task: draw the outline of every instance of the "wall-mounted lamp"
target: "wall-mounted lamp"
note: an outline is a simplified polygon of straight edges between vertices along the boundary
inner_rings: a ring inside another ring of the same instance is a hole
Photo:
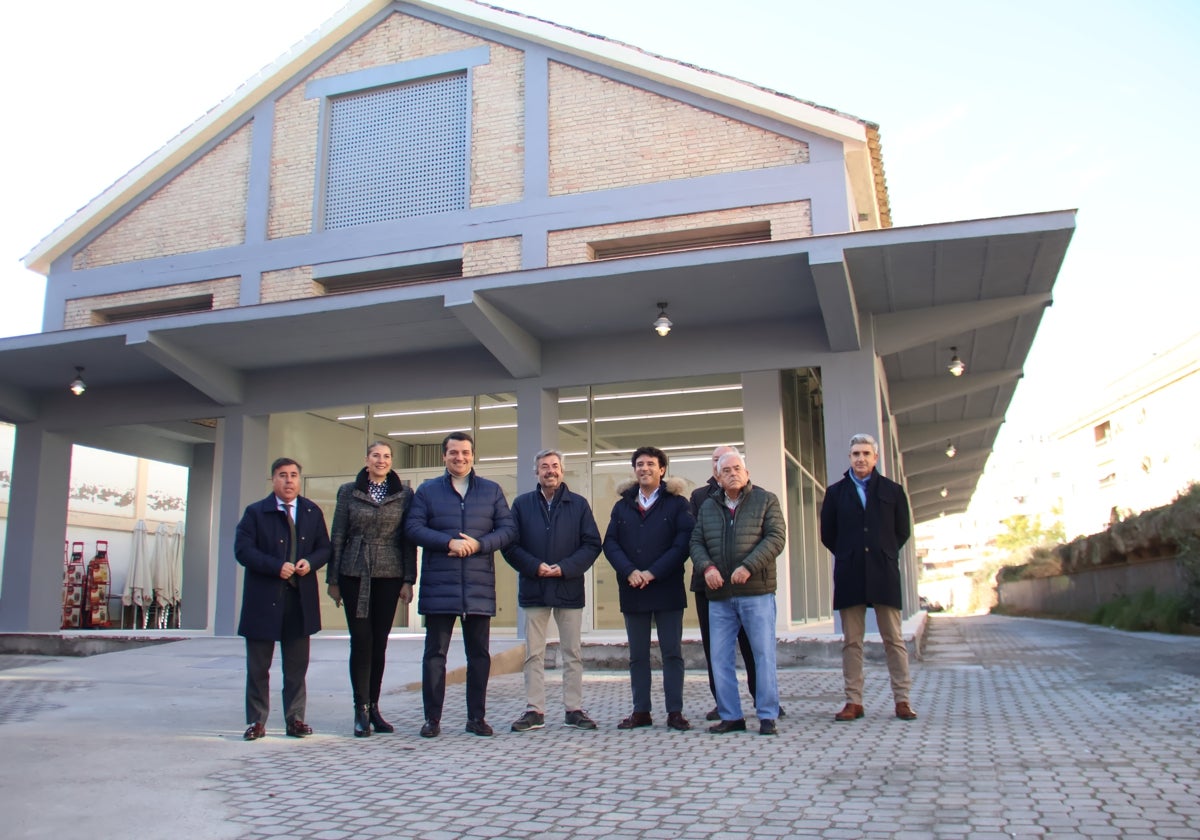
[[[671,330],[673,326],[672,321],[668,318],[665,310],[668,305],[666,301],[661,301],[657,303],[659,310],[657,319],[653,323],[653,327],[659,336],[665,337]]]
[[[945,451],[946,457],[950,458],[954,458],[957,453],[957,449],[952,442],[948,440]]]
[[[86,390],[87,386],[82,377],[82,374],[85,368],[80,366],[75,366],[76,376],[69,386],[70,391],[76,396],[82,395]]]
[[[939,494],[942,498],[946,498],[948,495],[948,488],[944,486],[940,489]]]
[[[952,345],[952,357],[947,367],[947,371],[954,377],[960,377],[965,372],[966,368],[965,363],[961,360],[957,354],[957,347]]]

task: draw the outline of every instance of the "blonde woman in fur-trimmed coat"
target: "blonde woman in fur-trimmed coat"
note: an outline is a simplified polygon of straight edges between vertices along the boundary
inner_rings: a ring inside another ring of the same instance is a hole
[[[613,507],[604,542],[604,554],[616,572],[619,585],[620,605],[628,633],[633,713],[618,724],[619,730],[652,726],[651,703],[650,632],[652,622],[656,628],[663,664],[663,679],[668,728],[685,732],[692,727],[683,714],[684,661],[682,654],[682,627],[687,598],[684,582],[684,568],[694,521],[683,482],[676,479],[665,480],[668,458],[659,448],[639,447],[631,457],[636,482],[621,489],[619,501]]]

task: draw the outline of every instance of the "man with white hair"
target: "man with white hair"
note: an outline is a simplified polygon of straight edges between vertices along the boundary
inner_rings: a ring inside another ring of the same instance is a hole
[[[821,542],[834,554],[834,580],[833,609],[839,610],[843,629],[843,671],[846,705],[834,718],[841,723],[863,718],[863,645],[867,606],[873,606],[885,648],[897,719],[914,720],[917,716],[910,705],[908,657],[901,630],[902,595],[898,553],[911,534],[909,504],[903,487],[877,472],[878,444],[871,435],[859,433],[850,438],[850,467],[845,476],[827,489],[821,512]]]
[[[755,705],[761,735],[776,735],[779,704],[776,668],[776,560],[786,544],[786,524],[777,496],[752,484],[743,458],[735,451],[721,455],[718,464],[718,482],[722,492],[709,496],[700,507],[690,543],[692,559],[705,584],[709,607],[712,665],[720,720],[708,728],[710,733],[719,734],[746,730],[736,678],[735,653],[738,631],[744,629],[750,641],[757,674]]]

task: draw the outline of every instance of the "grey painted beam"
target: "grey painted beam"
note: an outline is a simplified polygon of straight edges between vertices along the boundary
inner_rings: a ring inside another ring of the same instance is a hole
[[[1052,301],[1050,294],[1038,294],[943,305],[899,312],[875,314],[875,350],[881,357],[930,343],[946,336],[955,335],[1005,321],[1050,305]]]
[[[904,425],[898,425],[898,434],[902,451],[906,452],[952,439],[957,436],[996,427],[1004,423],[1004,416],[964,420]]]
[[[0,383],[0,420],[14,424],[25,422],[30,422],[37,419],[38,413],[37,406],[27,390]]]
[[[977,465],[981,470],[984,463],[991,454],[990,450],[977,450],[969,453],[959,452],[954,459],[949,459],[940,451],[914,452],[904,455],[903,465],[905,474],[911,480],[915,476],[943,469],[949,463],[962,466]]]
[[[521,379],[541,375],[541,345],[539,341],[475,292],[469,292],[468,296],[459,297],[445,296],[445,305],[509,372],[515,378]]]
[[[952,503],[948,500],[940,500],[945,504],[912,509],[914,523],[919,524],[937,518],[943,513],[949,515],[967,512],[968,505],[965,500],[957,503]]]
[[[906,485],[909,493],[913,495],[933,491],[939,491],[943,487],[949,488],[960,487],[966,484],[974,485],[978,480],[981,474],[981,469],[963,469],[959,468],[940,471],[909,478]],[[958,459],[944,459],[951,463]]]
[[[1016,381],[1024,374],[1019,368],[998,371],[953,377],[946,373],[937,376],[889,383],[890,406],[893,413],[898,414],[946,401]]]
[[[856,302],[842,251],[838,249],[835,253],[828,254],[813,252],[810,256],[810,267],[831,351],[855,351],[861,349],[860,321]]]
[[[149,331],[129,333],[126,337],[126,344],[137,349],[149,358],[158,363],[221,405],[236,405],[243,401],[244,387],[241,374],[237,371],[211,361],[179,347],[162,336]]]

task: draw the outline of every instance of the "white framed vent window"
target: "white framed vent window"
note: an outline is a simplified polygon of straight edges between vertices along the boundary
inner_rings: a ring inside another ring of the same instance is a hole
[[[466,71],[330,97],[328,101],[327,167],[325,175],[324,228],[335,229],[466,209],[468,198],[469,85]]]

